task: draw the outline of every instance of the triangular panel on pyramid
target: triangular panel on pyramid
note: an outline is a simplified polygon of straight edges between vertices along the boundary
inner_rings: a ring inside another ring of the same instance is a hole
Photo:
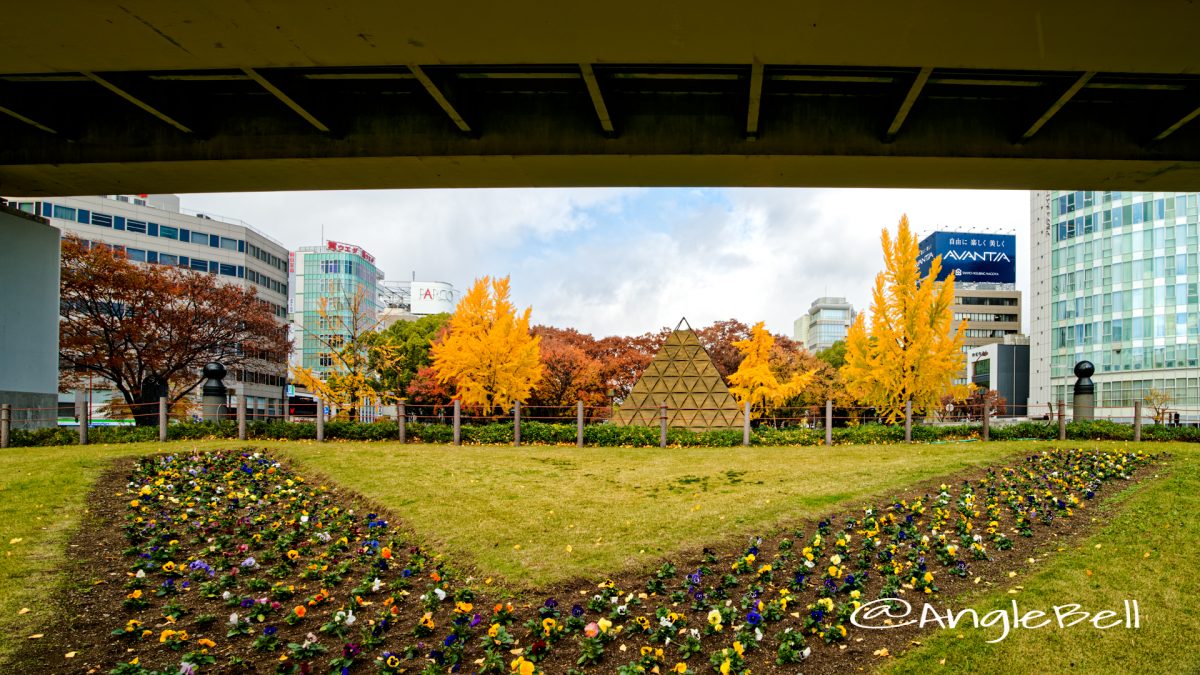
[[[690,328],[676,328],[667,338],[614,416],[613,423],[623,426],[628,425],[657,426],[660,422],[660,405],[668,405],[668,425],[700,431],[709,429],[738,428],[742,425],[742,412],[695,334]]]

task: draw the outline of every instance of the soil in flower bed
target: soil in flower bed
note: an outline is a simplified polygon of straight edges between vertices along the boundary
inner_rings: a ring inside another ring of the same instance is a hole
[[[70,549],[69,582],[55,604],[59,621],[17,658],[29,672],[104,673],[255,672],[259,673],[632,672],[830,673],[850,670],[903,650],[921,635],[915,627],[883,631],[857,629],[848,617],[860,605],[885,596],[946,606],[964,590],[1013,582],[1008,574],[1089,529],[1094,501],[1144,474],[1155,458],[1140,453],[1058,450],[1039,453],[1020,462],[916,487],[895,498],[778,532],[677,555],[656,569],[566,584],[512,598],[455,562],[417,545],[394,516],[335,486],[314,484],[263,452],[236,451],[158,456],[116,466],[99,481]]]

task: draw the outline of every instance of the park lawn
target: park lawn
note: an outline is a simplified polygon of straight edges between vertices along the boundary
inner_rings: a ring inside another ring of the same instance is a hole
[[[858,501],[971,467],[987,465],[1046,445],[1028,442],[921,445],[653,449],[495,446],[453,447],[382,444],[290,444],[281,453],[378,503],[409,524],[428,544],[456,561],[473,561],[478,572],[513,590],[538,588],[581,577],[590,580],[653,565],[674,551],[729,541],[738,535],[765,535],[782,523],[831,514],[839,503]]]
[[[960,600],[954,608],[974,607],[981,617],[985,611],[1008,608],[1015,598],[1023,612],[1035,609],[1050,612],[1053,606],[1076,603],[1093,613],[1108,608],[1123,617],[1123,600],[1137,600],[1140,608],[1140,628],[1097,630],[1086,622],[1063,630],[1051,625],[1037,630],[1013,630],[1003,642],[987,644],[1001,635],[999,628],[940,630],[924,640],[924,644],[880,669],[887,673],[961,672],[1006,674],[1026,671],[1035,663],[1039,672],[1141,673],[1146,672],[1200,673],[1200,653],[1192,646],[1200,626],[1200,578],[1196,557],[1200,534],[1200,446],[1180,445],[1169,449],[1176,457],[1154,471],[1161,477],[1129,488],[1092,515],[1103,526],[1090,537],[1013,580],[1024,588],[1013,595],[1000,589]]]

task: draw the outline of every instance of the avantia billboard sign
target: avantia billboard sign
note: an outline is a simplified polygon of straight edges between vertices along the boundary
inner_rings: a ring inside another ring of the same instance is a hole
[[[1016,282],[1016,254],[1015,235],[989,234],[938,231],[931,234],[921,241],[919,247],[918,262],[921,276],[928,274],[933,259],[940,255],[942,259],[941,271],[937,280],[943,280],[953,272],[957,282],[1009,284]]]

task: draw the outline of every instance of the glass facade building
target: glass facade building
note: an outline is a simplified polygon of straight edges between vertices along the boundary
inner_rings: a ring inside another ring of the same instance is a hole
[[[304,247],[292,254],[289,261],[290,287],[295,290],[288,303],[293,315],[293,337],[296,350],[293,354],[293,363],[310,369],[324,380],[334,363],[329,349],[335,348],[353,332],[362,332],[375,328],[380,313],[379,286],[384,274],[376,267],[374,258],[360,248],[331,241],[324,246]]]
[[[1085,359],[1095,364],[1096,405],[1130,407],[1152,388],[1169,393],[1176,407],[1200,406],[1200,316],[1198,242],[1198,195],[1194,193],[1091,191],[1034,191],[1031,204],[1034,266],[1032,285],[1035,331],[1031,344],[1033,379],[1031,402],[1071,401],[1074,363]]]

